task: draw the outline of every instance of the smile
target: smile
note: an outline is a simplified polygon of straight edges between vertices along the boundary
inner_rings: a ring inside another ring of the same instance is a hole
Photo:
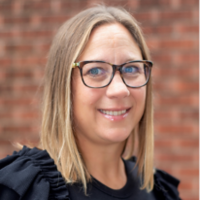
[[[107,119],[111,121],[119,121],[123,120],[127,117],[129,112],[131,108],[130,107],[126,109],[124,108],[123,110],[123,107],[120,111],[120,109],[111,109],[113,110],[109,109],[110,110],[99,109],[99,112]]]
[[[127,110],[115,111],[108,111],[100,109],[100,112],[107,115],[113,116],[117,116],[125,114]]]

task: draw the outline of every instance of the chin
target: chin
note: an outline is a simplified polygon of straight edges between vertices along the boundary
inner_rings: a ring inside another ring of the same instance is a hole
[[[117,143],[125,141],[129,136],[131,133],[131,131],[127,132],[128,131],[124,131],[116,130],[118,131],[114,130],[116,131],[109,131],[109,132],[107,131],[103,132],[105,133],[102,137],[103,139],[112,143]]]

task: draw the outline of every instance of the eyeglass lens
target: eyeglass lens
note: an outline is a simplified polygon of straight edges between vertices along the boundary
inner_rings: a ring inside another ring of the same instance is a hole
[[[105,86],[109,83],[112,78],[113,74],[113,67],[109,64],[107,63],[94,62],[90,63],[86,63],[83,67],[82,70],[82,76],[85,83],[87,85],[91,87],[101,87]],[[129,86],[133,87],[137,87],[141,86],[145,84],[149,77],[150,70],[148,65],[144,63],[140,62],[135,62],[131,63],[128,63],[123,66],[120,70],[123,78],[126,84]]]

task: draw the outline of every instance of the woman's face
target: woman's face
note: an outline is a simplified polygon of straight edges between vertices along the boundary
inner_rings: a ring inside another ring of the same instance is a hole
[[[81,76],[78,68],[75,68],[73,72],[72,79],[73,109],[75,132],[77,139],[83,144],[92,143],[97,145],[100,144],[106,144],[121,143],[128,137],[143,115],[145,105],[146,91],[146,87],[137,88],[130,88],[125,85],[122,80],[119,71],[117,71],[110,85],[104,88],[90,88],[84,85],[81,79]],[[77,61],[94,60],[99,60],[118,65],[133,60],[142,60],[141,51],[128,30],[120,24],[116,23],[114,24],[108,24],[99,26],[93,31],[87,44],[83,52],[77,60]],[[117,112],[122,111],[126,113],[116,116],[113,115],[116,110]]]

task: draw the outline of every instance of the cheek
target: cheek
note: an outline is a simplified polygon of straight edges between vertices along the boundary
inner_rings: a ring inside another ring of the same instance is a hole
[[[146,100],[146,87],[142,87],[140,91],[139,92],[138,99],[141,100],[142,103],[144,104]]]
[[[80,106],[82,110],[83,109],[89,107],[95,107],[98,102],[98,101],[100,98],[100,94],[97,90],[96,92],[97,89],[88,88],[88,87],[81,83],[76,85],[76,89],[72,90],[73,94],[73,102],[74,106]]]
[[[99,89],[96,89],[90,88],[84,85],[81,79],[79,71],[73,74],[72,85],[72,95],[73,109],[74,115],[79,114],[80,116],[81,112],[89,112],[93,110],[96,107],[101,96],[101,93]]]
[[[77,137],[83,134],[83,135],[87,135],[87,134],[91,128],[92,124],[95,124],[96,116],[98,105],[98,103],[101,98],[101,94],[103,94],[98,90],[100,89],[93,89],[88,87],[84,85],[81,79],[82,78],[78,76],[74,76],[73,78],[72,85],[72,97],[73,117],[73,125],[75,129],[75,133]]]
[[[142,87],[137,89],[132,89],[131,94],[134,100],[136,107],[137,110],[139,111],[139,109],[142,113],[144,112],[146,97],[146,87]]]

